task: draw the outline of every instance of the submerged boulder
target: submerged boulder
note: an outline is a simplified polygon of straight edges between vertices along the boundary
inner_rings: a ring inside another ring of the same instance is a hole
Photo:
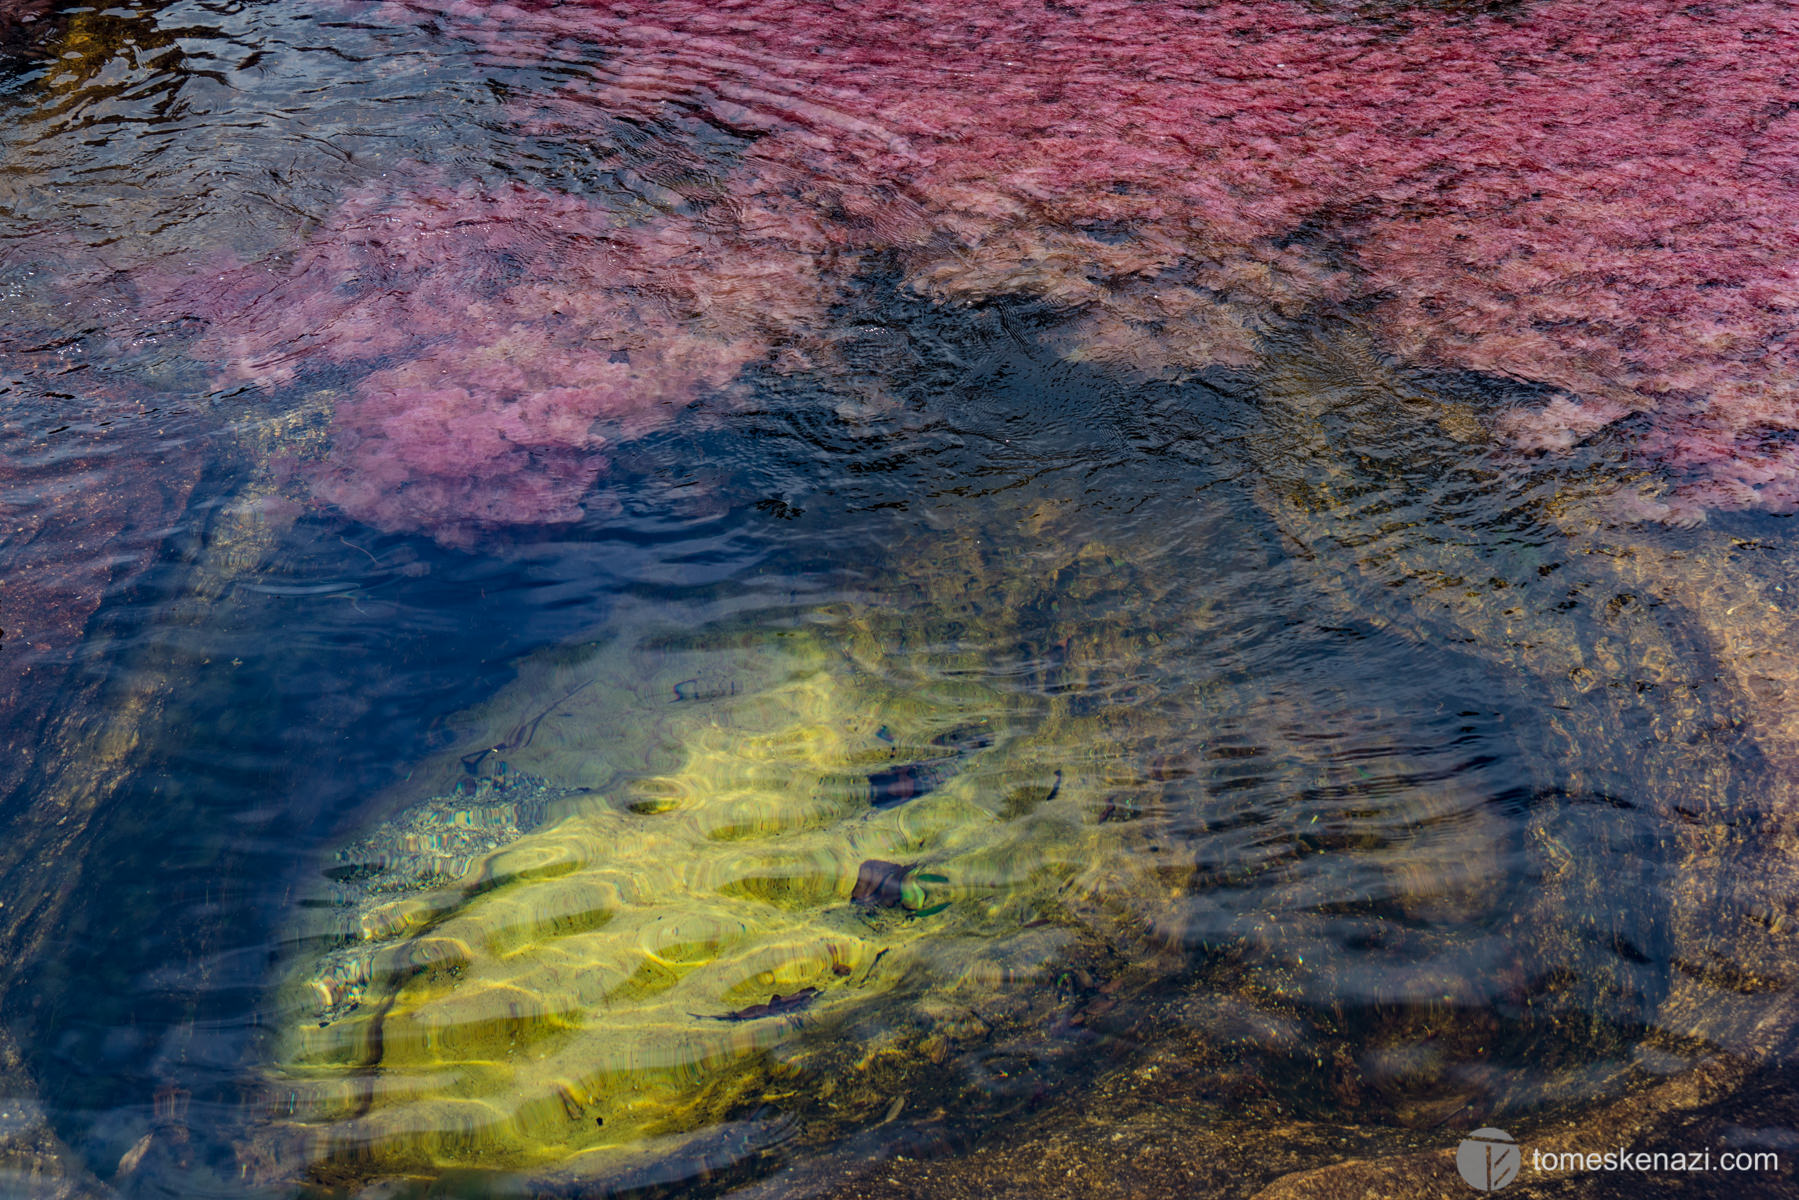
[[[484,709],[473,751],[461,745],[419,773],[436,793],[406,806],[328,863],[302,954],[280,991],[271,1096],[279,1111],[267,1146],[278,1164],[328,1178],[427,1172],[457,1166],[596,1174],[774,1095],[796,1070],[851,1079],[858,1061],[895,1051],[926,1062],[946,1005],[969,1027],[986,1028],[1007,1005],[1040,1006],[1042,979],[1099,940],[1108,896],[1152,886],[1121,848],[1128,825],[1099,821],[1100,772],[1054,761],[1056,721],[1022,721],[1019,696],[917,670],[910,680],[857,663],[852,619],[834,631],[668,631],[641,614],[631,632],[575,656],[559,650]]]
[[[1463,537],[1457,509],[1409,518],[1406,457],[1380,454],[1387,422],[1436,418],[1416,462],[1485,461],[1461,438],[1481,423],[1439,396],[1387,394],[1375,367],[1326,363],[1342,386],[1267,384],[1255,495],[1291,556],[1256,551],[1233,572],[1172,544],[1157,521],[1132,545],[1083,539],[1075,512],[1022,489],[893,553],[914,567],[875,598],[684,623],[646,606],[625,609],[597,644],[543,652],[381,807],[387,815],[322,863],[277,992],[266,1078],[268,1117],[246,1146],[256,1171],[340,1183],[477,1168],[551,1182],[619,1178],[688,1152],[711,1164],[750,1158],[769,1142],[840,1146],[844,1130],[1049,1094],[1099,1022],[1154,1040],[1132,1013],[1161,1011],[1241,1058],[1244,1083],[1285,1111],[1355,1110],[1363,1126],[1421,1133],[1481,1111],[1575,1114],[1640,1091],[1704,1053],[1672,1028],[1686,964],[1727,954],[1731,905],[1670,911],[1763,850],[1737,843],[1721,864],[1687,858],[1679,806],[1742,766],[1736,690],[1718,683],[1706,632],[1674,609],[1605,604],[1627,583],[1618,563],[1551,520],[1582,496],[1601,503],[1620,486],[1497,471],[1488,495],[1518,488],[1514,544]],[[1356,671],[1373,671],[1398,647],[1430,645],[1431,663],[1472,663],[1466,685],[1516,690],[1509,712],[1551,699],[1534,750],[1491,764],[1439,728],[1418,737],[1420,711],[1382,679],[1356,690],[1301,654],[1283,622],[1309,605],[1356,625]],[[1208,524],[1222,545],[1250,530]],[[1620,913],[1621,885],[1648,889]],[[1601,611],[1566,606],[1569,585]]]

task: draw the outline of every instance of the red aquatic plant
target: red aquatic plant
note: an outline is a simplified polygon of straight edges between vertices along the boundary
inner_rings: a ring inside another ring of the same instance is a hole
[[[660,427],[758,361],[793,360],[865,249],[900,261],[915,286],[944,300],[1028,293],[1066,308],[1069,352],[1150,372],[1253,363],[1269,330],[1322,305],[1357,313],[1406,361],[1510,376],[1555,388],[1553,399],[1501,423],[1520,448],[1553,450],[1631,413],[1650,413],[1641,449],[1674,469],[1688,505],[1799,507],[1794,335],[1799,289],[1799,9],[1759,0],[1717,6],[1661,0],[1538,0],[1493,12],[1336,10],[1290,0],[1196,4],[1157,0],[871,0],[848,7],[826,0],[387,0],[388,16],[422,15],[510,66],[555,63],[555,85],[513,101],[521,126],[581,139],[639,198],[611,204],[514,186],[493,191],[420,182],[359,192],[290,256],[207,271],[164,292],[163,306],[206,325],[196,348],[228,379],[281,382],[309,363],[356,364],[363,373],[338,418],[319,493],[370,522],[458,539],[485,525],[568,519],[604,467],[606,443]]]
[[[901,249],[919,286],[945,296],[1032,292],[1082,310],[1072,332],[1086,356],[1154,367],[1249,361],[1258,327],[1316,304],[1360,300],[1394,352],[1414,361],[1485,371],[1558,387],[1561,397],[1508,423],[1521,445],[1553,448],[1633,411],[1655,413],[1645,450],[1690,475],[1688,494],[1709,502],[1792,508],[1799,500],[1786,439],[1799,422],[1794,380],[1799,258],[1799,10],[1781,3],[1686,4],[1670,0],[1547,0],[1483,14],[1430,9],[1370,15],[1279,0],[1204,5],[1120,0],[1002,0],[975,7],[922,0],[875,0],[849,7],[818,0],[600,0],[564,4],[399,0],[388,13],[427,11],[512,64],[555,58],[587,67],[535,116],[588,132],[622,121],[679,131],[701,121],[753,138],[732,191],[751,210],[772,194],[803,198],[840,242]]]
[[[154,306],[167,317],[201,322],[193,353],[218,365],[222,382],[283,383],[310,366],[353,363],[362,369],[352,399],[337,406],[332,450],[314,479],[319,496],[382,528],[423,530],[460,542],[485,526],[570,520],[604,468],[606,444],[666,426],[697,400],[724,390],[747,364],[773,355],[773,340],[819,312],[823,275],[794,240],[765,245],[751,229],[731,229],[728,242],[712,229],[663,215],[632,222],[578,198],[514,186],[497,189],[415,186],[396,193],[359,192],[292,255],[253,264],[222,263],[161,286]]]

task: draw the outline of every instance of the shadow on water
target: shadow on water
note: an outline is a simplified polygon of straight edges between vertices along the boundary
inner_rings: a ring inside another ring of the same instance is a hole
[[[595,1173],[618,1192],[830,1194],[834,1172],[987,1154],[998,1179],[1032,1177],[1100,1137],[1148,1160],[1202,1125],[1215,1163],[1162,1162],[1226,1195],[1331,1158],[1433,1147],[1476,1122],[1583,1112],[1685,1062],[1649,1038],[1679,979],[1728,973],[1677,958],[1683,811],[1658,801],[1686,782],[1654,707],[1613,702],[1574,669],[1560,692],[1522,676],[1565,648],[1526,646],[1509,662],[1416,599],[1579,575],[1539,513],[1555,483],[1425,432],[1402,445],[1356,424],[1362,378],[1322,351],[1336,326],[1295,328],[1284,377],[1213,372],[1180,384],[1128,380],[1056,357],[1061,317],[1029,302],[934,307],[877,264],[831,315],[831,368],[759,374],[729,426],[664,432],[619,447],[582,520],[454,550],[309,510],[244,572],[195,581],[254,485],[243,444],[303,402],[216,388],[159,328],[126,346],[106,335],[107,288],[47,298],[25,240],[0,244],[32,385],[0,373],[19,445],[6,480],[41,536],[7,548],[34,566],[94,555],[57,525],[110,545],[69,639],[30,660],[76,718],[122,697],[155,698],[144,747],[55,876],[72,898],[7,967],[0,1009],[57,1133],[92,1174],[127,1196],[287,1194],[306,1170],[325,1188],[389,1174],[423,1194],[589,1193],[589,1181],[542,1171],[530,1137],[493,1125],[383,1128],[383,1067],[416,1064],[426,1101],[478,1077],[500,1035],[557,1041],[518,1010],[453,1010],[455,970],[429,991],[431,962],[361,963],[343,929],[410,901],[430,910],[419,926],[490,933],[484,964],[626,919],[577,907],[525,870],[447,894],[392,877],[401,866],[451,874],[431,840],[511,788],[553,794],[567,826],[518,820],[503,836],[540,849],[571,828],[624,862],[638,840],[679,850],[619,871],[677,914],[703,890],[676,867],[718,868],[715,892],[820,921],[842,954],[815,962],[768,934],[769,965],[657,1019],[771,1066],[767,1080],[647,1119],[564,1089],[553,1112],[507,1113],[585,1152],[597,1128],[640,1120],[661,1154]],[[439,61],[444,47],[318,11],[197,3],[55,13],[4,25],[4,94],[24,116],[0,138],[0,208],[79,231],[69,258],[109,280],[110,259],[260,250],[320,217],[345,189],[408,157],[598,191],[639,187],[497,120],[508,71]],[[1699,674],[1717,668],[1671,603],[1625,600],[1558,625],[1582,649],[1614,618]],[[710,932],[670,934],[619,992],[619,1020],[707,970]],[[1768,769],[1676,676],[1618,672],[1621,685],[1669,695],[1745,789]],[[60,740],[21,717],[7,736],[40,755],[0,811],[23,845],[42,834]],[[1519,387],[1474,377],[1411,382],[1480,412],[1520,402]],[[1744,1090],[1743,1109],[1789,1125],[1777,1066]],[[749,141],[723,131],[692,153],[690,190]],[[505,905],[537,896],[549,931],[533,944]],[[46,500],[31,490],[78,458],[87,484]],[[698,1091],[714,1059],[679,1050],[668,1073]],[[1492,578],[1450,579],[1453,552],[1472,540]],[[799,863],[780,855],[824,827],[853,832]],[[1730,531],[1783,551],[1786,529],[1741,517]],[[1690,1124],[1744,1139],[1749,1120],[1700,1109]],[[758,786],[783,798],[765,814],[710,801],[734,800]],[[104,434],[125,396],[142,436]],[[260,1155],[293,1152],[266,1181],[247,1181]],[[1578,608],[1578,583],[1546,602],[1526,615]],[[572,973],[611,980],[605,945]],[[168,485],[154,503],[122,482],[138,476]]]
[[[729,1122],[612,1181],[627,1191],[715,1192],[817,1157],[928,1157],[971,1149],[1119,1072],[1173,1065],[1204,1078],[1191,1100],[1220,1114],[1431,1131],[1477,1112],[1494,1119],[1584,1102],[1613,1090],[1665,990],[1669,940],[1658,904],[1615,905],[1618,887],[1646,900],[1669,893],[1668,830],[1628,796],[1578,790],[1538,755],[1548,715],[1508,677],[1448,646],[1421,646],[1323,601],[1291,546],[1250,501],[1259,400],[1249,380],[1131,386],[1037,350],[1048,317],[1026,305],[946,313],[871,285],[887,301],[846,324],[849,355],[892,389],[878,412],[858,407],[859,386],[765,380],[766,404],[724,435],[659,436],[623,458],[611,485],[622,510],[473,556],[316,517],[303,520],[267,568],[238,582],[205,624],[170,630],[157,616],[183,594],[187,561],[176,547],[104,616],[114,649],[92,671],[169,654],[198,665],[164,722],[169,734],[96,826],[69,916],[7,1006],[59,1129],[94,1172],[136,1194],[239,1194],[243,1122],[257,1104],[269,981],[294,901],[316,887],[320,861],[371,818],[367,802],[467,736],[454,717],[502,689],[531,651],[605,637],[617,604],[650,605],[679,624],[784,627],[800,614],[940,588],[969,539],[992,538],[995,562],[956,621],[920,608],[929,653],[1041,718],[1055,711],[1115,745],[1067,743],[1068,765],[1096,755],[1113,781],[1084,819],[1115,828],[1177,897],[1154,910],[1155,981],[1120,987],[1120,965],[1078,956],[1044,978],[1028,1025],[968,1040],[870,1083],[885,1121],[805,1099],[743,1102]],[[1044,540],[1018,535],[1025,557],[1008,562],[1007,538],[1038,520],[1067,546],[1127,547],[1136,574],[1064,565],[1020,582]],[[1070,632],[1111,623],[1137,630],[1106,659],[1083,662]],[[505,1181],[450,1172],[430,1194],[504,1194]],[[1013,790],[1005,812],[1025,821],[1047,791]],[[200,512],[230,492],[226,479],[199,494]]]
[[[729,516],[681,523],[652,515],[616,518],[564,540],[520,547],[503,559],[478,558],[333,522],[303,524],[275,563],[219,601],[218,619],[190,629],[158,622],[186,599],[192,560],[177,547],[104,611],[98,623],[107,658],[78,665],[77,673],[118,674],[171,659],[192,666],[194,675],[163,717],[166,736],[97,822],[73,887],[79,898],[8,999],[8,1010],[50,1106],[89,1165],[104,1179],[145,1131],[189,1126],[215,1134],[238,1119],[242,1070],[292,880],[316,871],[316,860],[373,792],[446,738],[443,719],[494,690],[519,655],[599,627],[618,591],[679,594],[740,573],[759,558],[755,541]],[[185,1195],[190,1164],[236,1177],[228,1145],[197,1141],[178,1152]],[[29,830],[34,778],[7,804],[6,815]],[[201,513],[218,505],[202,491],[194,505]],[[229,495],[227,479],[209,493]]]

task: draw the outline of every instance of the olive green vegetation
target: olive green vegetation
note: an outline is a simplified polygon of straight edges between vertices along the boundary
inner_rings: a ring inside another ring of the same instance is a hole
[[[1385,365],[1353,328],[1336,326],[1267,347],[1244,474],[1262,526],[1221,505],[1214,538],[1256,541],[1242,569],[1350,627],[1488,667],[1496,689],[1549,715],[1530,731],[1531,785],[1566,795],[1515,824],[1405,749],[1405,717],[1324,685],[1207,668],[1208,639],[1228,648],[1250,595],[1226,594],[1207,553],[1169,548],[1153,529],[1097,541],[1080,497],[1026,489],[943,507],[943,527],[894,545],[868,599],[676,628],[653,607],[624,612],[601,643],[543,654],[466,723],[468,736],[384,802],[386,817],[328,862],[274,1001],[264,1122],[244,1148],[252,1172],[351,1183],[476,1165],[555,1181],[613,1173],[733,1119],[780,1113],[814,1149],[846,1129],[962,1115],[958,1066],[1043,1052],[1045,1022],[1111,1027],[1146,1044],[1130,1062],[964,1156],[864,1170],[825,1153],[770,1188],[838,1195],[1082,1195],[1129,1191],[1313,1197],[1460,1195],[1439,1147],[1487,1105],[1510,1105],[1513,1132],[1561,1150],[1630,1141],[1718,1105],[1793,1047],[1799,848],[1792,781],[1799,778],[1799,563],[1790,544],[1643,523],[1656,491],[1602,443],[1567,461],[1523,461],[1487,440],[1491,410]],[[189,593],[146,645],[85,650],[120,669],[69,684],[23,777],[33,801],[0,838],[0,1016],[17,1013],[19,971],[54,950],[116,799],[157,754],[187,737],[180,701],[224,676],[197,648],[233,589],[275,559],[304,494],[275,461],[319,454],[333,397],[322,391],[242,437],[238,497],[188,546]],[[76,122],[123,62],[161,54],[157,95],[171,99],[177,43],[144,9],[60,15],[40,115],[54,129]],[[33,1102],[25,1061],[1,1034],[0,1179],[36,1194],[102,1195]],[[1333,947],[1346,894],[1410,940],[1379,1000],[1336,1011],[1386,960]],[[1519,994],[1546,1015],[1503,1026],[1470,976],[1486,938],[1514,945]],[[123,172],[105,232],[197,228],[164,220],[168,193]],[[1469,1085],[1470,1071],[1503,1038],[1524,1039],[1548,1077]],[[220,237],[285,241],[229,204],[206,216]],[[1219,840],[1249,818],[1262,824],[1254,855],[1214,861]],[[0,199],[25,212],[38,175],[9,163]],[[1647,854],[1665,874],[1621,877]],[[1612,949],[1637,940],[1653,971]],[[1243,789],[1240,760],[1265,776]]]
[[[654,610],[626,612],[604,642],[527,661],[517,684],[468,719],[470,738],[417,771],[385,822],[340,854],[279,1000],[269,1125],[251,1151],[259,1169],[339,1182],[475,1166],[555,1179],[609,1174],[733,1116],[770,1109],[821,1116],[841,1128],[889,1119],[958,1056],[1022,1040],[1067,1004],[1070,972],[1109,1007],[1175,977],[1210,1006],[1215,1044],[1244,1041],[1244,1023],[1296,1036],[1318,1068],[1284,1102],[1370,1129],[1367,1157],[1269,1155],[1270,1190],[1369,1186],[1424,1195],[1442,1183],[1440,1155],[1392,1158],[1475,1104],[1507,1104],[1551,1144],[1600,1127],[1628,1137],[1727,1091],[1789,1042],[1794,858],[1787,787],[1796,723],[1787,556],[1759,543],[1631,521],[1654,502],[1652,484],[1605,462],[1523,463],[1483,440],[1491,412],[1387,368],[1347,329],[1288,345],[1261,381],[1252,492],[1286,558],[1267,572],[1382,636],[1488,664],[1502,685],[1546,710],[1532,783],[1573,799],[1539,806],[1519,832],[1375,732],[1345,751],[1310,736],[1364,700],[1197,672],[1192,646],[1223,630],[1225,601],[1180,576],[1205,566],[1159,544],[1085,541],[1076,507],[1040,493],[969,502],[940,531],[898,548],[881,598],[670,630]],[[1327,853],[1369,876],[1426,961],[1360,1014],[1328,1015],[1370,962],[1330,947],[1331,897],[1291,866],[1300,853]],[[1286,852],[1224,869],[1195,863],[1242,800],[1219,770],[1221,728],[1251,729],[1261,758],[1281,764]],[[1498,1028],[1468,974],[1481,936],[1509,938],[1541,1021],[1523,1032]],[[1528,1036],[1550,1078],[1470,1090],[1458,1072],[1503,1036]],[[1606,855],[1642,854],[1645,837],[1668,872],[1627,896]],[[1366,1064],[1429,1043],[1440,1062],[1376,1080]],[[1650,982],[1619,941],[1664,939],[1671,966]],[[1252,882],[1265,911],[1230,913],[1220,936],[1205,914]],[[995,665],[1022,644],[1057,677],[1011,678]],[[1534,897],[1514,904],[1499,871],[1537,879]],[[1218,1115],[1197,1141],[1249,1135]],[[1183,779],[1184,820],[1169,818],[1166,786]],[[1314,833],[1320,794],[1349,800]]]
[[[1567,836],[1570,806],[1542,806],[1518,836],[1451,783],[1358,790],[1357,778],[1406,781],[1416,764],[1382,744],[1351,765],[1307,737],[1347,702],[1194,673],[1190,646],[1223,620],[1166,546],[1089,543],[1056,497],[991,499],[891,557],[906,569],[878,603],[845,603],[671,631],[651,612],[626,612],[608,640],[527,661],[516,685],[470,717],[471,737],[416,773],[385,823],[339,855],[304,956],[281,989],[270,1128],[254,1140],[259,1168],[343,1181],[477,1166],[554,1179],[607,1174],[735,1115],[767,1107],[877,1124],[962,1051],[1024,1037],[1063,1004],[1070,967],[1108,1007],[1178,975],[1193,994],[1235,998],[1213,1033],[1239,1041],[1245,1016],[1302,1033],[1321,1066],[1313,1082],[1391,1156],[1471,1103],[1454,1067],[1480,1058],[1496,1033],[1456,956],[1494,926],[1517,944],[1552,1025],[1530,1035],[1564,1069],[1515,1102],[1548,1143],[1597,1127],[1632,1136],[1668,1113],[1710,1102],[1789,1043],[1794,859],[1785,781],[1795,733],[1785,557],[1762,544],[1626,521],[1653,501],[1650,483],[1602,462],[1522,463],[1483,443],[1488,411],[1388,369],[1347,330],[1294,343],[1260,382],[1254,494],[1311,597],[1388,636],[1480,661],[1548,711],[1537,782],[1624,811]],[[1196,868],[1193,848],[1232,813],[1232,791],[1215,778],[1184,838],[1160,812],[1165,782],[1216,766],[1213,725],[1250,728],[1290,794],[1355,796],[1336,838],[1310,846],[1372,870],[1403,922],[1442,942],[1438,978],[1395,981],[1393,1003],[1335,1022],[1319,1011],[1366,962],[1329,951],[1329,897],[1279,885],[1282,856],[1226,874]],[[1439,1156],[1347,1159],[1322,1148],[1271,1191],[1377,1183],[1397,1196],[1441,1185]],[[1232,915],[1230,949],[1193,969],[1195,911],[1261,872],[1265,913]],[[1623,894],[1604,857],[1645,830],[1670,865],[1661,894]],[[1637,930],[1667,939],[1671,969],[1652,987],[1614,945],[1635,911]],[[1371,1084],[1364,1063],[1426,1039],[1447,1054],[1433,1071]],[[1053,688],[994,667],[1018,643],[1059,662]],[[1541,880],[1534,900],[1504,911],[1504,868]],[[1080,703],[1124,675],[1142,682],[1128,698]],[[1222,1116],[1193,1138],[1248,1137]],[[1647,1009],[1646,1032],[1611,1015]],[[1436,989],[1443,1005],[1403,1000]]]
[[[1538,1144],[1575,1147],[1596,1129],[1626,1139],[1717,1102],[1790,1049],[1795,879],[1791,789],[1799,723],[1789,548],[1639,522],[1654,485],[1609,463],[1605,446],[1567,463],[1522,462],[1484,440],[1492,412],[1387,367],[1346,329],[1287,345],[1259,381],[1248,480],[1259,523],[1221,497],[1204,536],[1247,546],[1232,564],[1152,523],[1098,542],[1084,500],[1047,484],[940,502],[937,525],[889,548],[882,571],[857,599],[678,624],[653,604],[625,608],[600,640],[527,659],[516,684],[461,721],[467,735],[379,805],[386,816],[324,866],[275,999],[263,1121],[243,1147],[250,1173],[349,1184],[478,1166],[556,1183],[608,1175],[736,1128],[753,1155],[760,1120],[831,1165],[831,1135],[895,1120],[943,1121],[982,1084],[945,1082],[986,1057],[1039,1052],[1045,1024],[1108,1020],[1152,1047],[1043,1119],[905,1181],[950,1197],[1015,1177],[1050,1195],[1104,1184],[1070,1157],[1106,1121],[1196,1148],[1168,1172],[1234,1162],[1219,1192],[1434,1195],[1448,1168],[1434,1147],[1486,1105],[1507,1105]],[[1537,805],[1520,827],[1405,747],[1404,714],[1315,678],[1282,680],[1219,665],[1257,592],[1281,593],[1381,638],[1486,666],[1497,690],[1545,710],[1530,783],[1573,799]],[[46,833],[18,861],[75,862],[79,834],[164,732],[161,712],[203,667],[173,653],[62,722],[40,771]],[[316,447],[328,398],[245,441],[247,488],[194,549],[192,596],[175,620],[195,625],[281,540],[279,486],[254,463]],[[1412,940],[1384,999],[1337,1011],[1385,961],[1334,946],[1332,878]],[[1550,1016],[1503,1028],[1468,973],[1491,938],[1515,944],[1523,994]],[[1509,1036],[1543,1057],[1548,1077],[1469,1087],[1467,1070]],[[1150,1083],[1198,1066],[1240,1100],[1220,1108]],[[1216,863],[1217,837],[1250,816],[1269,829],[1253,856]],[[60,885],[6,943],[29,958],[68,891]],[[1647,838],[1666,875],[1622,881],[1615,871]],[[1612,946],[1640,935],[1663,942],[1652,978]],[[1231,771],[1242,751],[1265,776],[1249,791]],[[877,1179],[858,1180],[841,1194],[894,1194]],[[1506,883],[1521,873],[1539,884],[1522,902]]]
[[[414,790],[435,791],[342,853],[313,938],[326,952],[302,964],[282,991],[275,1159],[301,1158],[319,1178],[471,1167],[576,1172],[612,1169],[648,1139],[705,1128],[745,1102],[792,1094],[792,1078],[846,1078],[890,1055],[940,1061],[958,1034],[987,1030],[998,996],[1020,998],[1061,964],[1128,945],[1126,925],[1174,893],[1124,849],[1129,823],[1103,820],[1116,762],[1101,717],[994,684],[984,642],[967,637],[970,610],[1018,614],[983,571],[930,611],[840,605],[693,632],[658,627],[655,612],[622,612],[604,643],[527,662],[518,683],[471,718],[479,734],[415,775]],[[1051,574],[1074,586],[1107,552],[1087,545]],[[1113,657],[1115,633],[1099,628],[1064,652]]]
[[[1348,1024],[1323,1014],[1359,963],[1319,954],[1289,918],[1273,940],[1303,944],[1316,970],[1258,961],[1249,937],[1177,992],[1142,1005],[1130,1020],[1147,1047],[1031,1119],[957,1152],[871,1164],[840,1153],[794,1167],[747,1196],[1073,1196],[1186,1193],[1278,1200],[1459,1195],[1452,1143],[1496,1109],[1527,1145],[1555,1151],[1713,1145],[1729,1130],[1791,1121],[1785,1069],[1794,1041],[1796,860],[1792,786],[1799,720],[1793,553],[1785,543],[1641,523],[1658,506],[1655,480],[1614,466],[1616,447],[1592,446],[1586,459],[1525,462],[1485,438],[1491,411],[1387,367],[1351,329],[1294,339],[1259,383],[1253,478],[1256,501],[1297,556],[1318,603],[1418,646],[1421,663],[1448,649],[1486,662],[1547,712],[1536,780],[1563,793],[1566,803],[1538,805],[1524,828],[1525,855],[1500,867],[1505,831],[1462,823],[1448,845],[1423,821],[1422,851],[1394,854],[1398,928],[1419,917],[1452,940],[1505,908],[1500,869],[1532,876],[1536,894],[1499,926],[1541,982],[1522,998],[1544,1012],[1530,1048],[1559,1068],[1518,1096],[1455,1078],[1498,1035],[1489,1004],[1393,1005]],[[1523,1196],[1610,1194],[1642,1186],[1561,1173],[1527,1177],[1508,1190]],[[1388,1051],[1434,1047],[1395,1076],[1381,1067]],[[1659,865],[1652,880],[1631,874],[1647,842]],[[1644,1022],[1605,1028],[1604,1013],[1636,1009]],[[1336,845],[1331,854],[1369,857],[1372,847]],[[1284,1082],[1298,1044],[1301,1083]],[[1075,1015],[1077,1024],[1108,1005],[1104,996]],[[1445,1001],[1470,980],[1447,975]],[[1738,1180],[1702,1194],[1740,1195]],[[1642,952],[1659,959],[1646,985]],[[1188,880],[1201,898],[1215,877]]]

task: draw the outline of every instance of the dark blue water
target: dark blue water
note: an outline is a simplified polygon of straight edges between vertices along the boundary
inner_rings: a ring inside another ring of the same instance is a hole
[[[1554,1119],[1610,1100],[1685,1062],[1683,1046],[1645,1051],[1682,969],[1683,830],[1664,798],[1689,786],[1751,791],[1770,768],[1699,686],[1722,669],[1672,604],[1625,616],[1534,506],[1551,484],[1468,451],[1465,479],[1446,471],[1447,441],[1401,447],[1348,416],[1327,454],[1308,444],[1296,390],[1349,395],[1368,381],[1299,344],[1289,379],[1216,372],[1172,383],[1125,379],[1056,356],[1057,313],[1029,302],[932,306],[876,261],[832,319],[840,358],[827,369],[756,374],[729,421],[673,426],[620,447],[585,518],[562,525],[493,529],[471,546],[374,529],[316,505],[253,552],[233,552],[237,515],[268,483],[265,431],[305,407],[300,392],[218,386],[184,356],[182,331],[152,324],[120,335],[121,289],[95,262],[277,245],[391,163],[422,158],[477,177],[598,188],[568,144],[522,133],[499,106],[531,78],[359,14],[267,4],[178,3],[0,18],[0,193],[6,433],[9,579],[69,579],[67,588],[12,586],[1,645],[21,671],[2,728],[19,757],[0,811],[14,854],[1,887],[0,1016],[22,1055],[0,1104],[34,1104],[65,1149],[62,1169],[132,1196],[295,1195],[308,1178],[349,1192],[383,1172],[330,1153],[263,1171],[252,1149],[269,1121],[277,983],[314,952],[295,924],[341,847],[392,816],[408,780],[470,742],[470,713],[550,656],[640,636],[636,613],[691,631],[799,632],[848,643],[872,627],[894,648],[862,665],[952,709],[962,689],[986,689],[1020,729],[1069,723],[1039,790],[986,795],[985,741],[941,742],[906,779],[936,788],[959,773],[1017,829],[1085,773],[1099,779],[1081,817],[1160,890],[1121,890],[1126,918],[1095,917],[1078,954],[1024,979],[1019,1022],[907,1055],[869,1111],[833,1112],[816,1073],[778,1100],[748,1100],[658,1161],[603,1178],[691,1195],[807,1176],[816,1165],[955,1155],[1022,1136],[1116,1074],[1196,1061],[1185,1037],[1209,1044],[1206,1129],[1239,1112],[1350,1131],[1375,1153],[1427,1146],[1482,1119]],[[1621,643],[1625,666],[1596,692],[1556,682],[1530,648],[1495,654],[1451,597],[1573,577],[1563,599],[1520,601],[1552,653]],[[1478,414],[1519,402],[1518,388],[1490,379],[1410,382]],[[511,1174],[453,1161],[408,1177],[449,1194],[506,1192]],[[1659,745],[1664,711],[1717,732],[1686,768]],[[1771,521],[1726,532],[1784,551],[1787,531]],[[868,1016],[857,1037],[908,1029],[897,1004]],[[1685,553],[1684,531],[1653,531],[1650,543]]]

